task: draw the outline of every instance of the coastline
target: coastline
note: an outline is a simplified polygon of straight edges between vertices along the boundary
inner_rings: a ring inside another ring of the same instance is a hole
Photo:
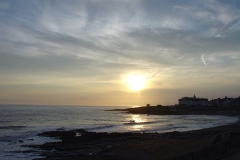
[[[232,124],[196,130],[180,132],[176,131],[165,133],[138,133],[134,132],[116,133],[106,133],[88,132],[83,129],[68,131],[60,131],[44,132],[38,136],[48,136],[62,139],[62,142],[47,143],[39,146],[29,146],[39,148],[43,151],[42,155],[48,157],[43,159],[95,159],[99,159],[103,160],[108,159],[161,159],[169,159],[189,153],[195,152],[205,148],[211,147],[215,144],[219,144],[223,141],[215,142],[218,136],[224,133],[235,134],[235,136],[240,136],[240,120]],[[123,111],[127,113],[138,114],[165,115],[215,115],[236,116],[240,118],[239,112],[232,110],[200,109],[180,109],[170,108],[148,107],[141,107],[137,108],[132,108],[112,110],[107,111]],[[230,150],[223,152],[226,155]],[[229,137],[230,140],[233,137]],[[240,142],[238,147],[240,148]]]
[[[143,107],[129,108],[121,109],[105,110],[108,111],[121,111],[126,113],[135,114],[139,114],[158,115],[216,115],[233,116],[240,116],[240,110],[228,109],[210,108],[191,108],[177,107],[161,106],[163,107],[153,106],[148,107],[144,106],[141,106]]]

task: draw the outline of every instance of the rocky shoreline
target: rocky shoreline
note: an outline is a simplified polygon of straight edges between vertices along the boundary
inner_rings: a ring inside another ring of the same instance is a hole
[[[97,156],[99,158],[110,158],[108,157],[114,158],[116,149],[115,146],[125,142],[140,140],[153,139],[161,136],[157,133],[134,133],[130,132],[122,133],[108,133],[104,132],[100,133],[93,132],[89,132],[83,129],[76,129],[78,130],[64,131],[55,131],[45,132],[37,135],[42,136],[52,137],[62,140],[59,142],[54,142],[46,143],[42,145],[38,145],[24,146],[27,147],[31,147],[39,149],[42,151],[41,154],[42,156],[46,156],[46,159],[53,159],[74,158],[78,157],[85,158],[92,158]]]
[[[195,151],[200,149],[205,148],[214,144],[216,140],[216,135],[223,133],[227,131],[231,131],[236,133],[240,133],[240,126],[239,122],[235,124],[211,128],[199,130],[183,132],[172,132],[160,134],[158,133],[135,133],[131,132],[123,133],[103,133],[89,132],[83,129],[80,129],[68,131],[55,131],[45,132],[38,135],[43,136],[53,137],[61,140],[60,142],[54,142],[46,143],[42,145],[25,146],[28,147],[36,148],[41,151],[41,155],[45,157],[37,160],[50,159],[99,159],[103,160],[108,159],[115,159],[119,160],[124,159],[169,159],[186,153]]]
[[[150,157],[154,160],[154,156],[153,156],[142,148],[139,152],[135,147],[134,151],[129,148],[134,148],[132,145],[140,142],[142,147],[145,145],[141,143],[145,143],[149,150],[150,147],[148,143],[154,141],[161,141],[168,144],[168,141],[174,144],[176,140],[185,141],[183,140],[189,139],[193,140],[200,139],[204,140],[206,139],[211,139],[208,137],[214,133],[208,132],[196,133],[198,132],[174,132],[162,134],[156,133],[135,133],[131,132],[121,133],[103,133],[89,132],[83,129],[77,129],[79,130],[63,131],[55,131],[45,132],[38,135],[43,136],[53,137],[61,140],[61,142],[54,142],[46,143],[42,145],[28,146],[29,147],[37,148],[41,150],[41,155],[47,157],[41,159],[53,159],[76,158],[87,159],[91,158],[96,159],[124,159],[128,156],[130,157],[134,157],[138,156],[140,152],[145,158]],[[123,155],[121,154],[131,150],[131,156],[130,153]],[[201,142],[200,146],[203,147]],[[207,144],[206,141],[204,146]]]
[[[123,133],[89,132],[83,129],[79,129],[68,131],[63,130],[46,132],[40,134],[37,136],[42,136],[53,137],[60,140],[59,142],[52,142],[41,145],[24,146],[40,150],[41,156],[46,157],[37,160],[50,159],[87,159],[85,160],[96,159],[104,160],[113,159],[119,160],[126,159],[165,159],[170,159],[188,153],[192,153],[200,150],[204,148],[210,147],[221,142],[219,139],[223,133],[228,133],[228,135],[233,135],[233,137],[240,136],[240,121],[236,123],[223,126],[183,132],[177,132],[177,131],[165,133],[149,133],[129,132]],[[145,114],[149,114],[154,111],[156,111],[156,108],[150,107],[151,108],[143,107],[141,108],[118,110],[113,111],[123,111],[128,113]],[[195,114],[196,110],[188,110],[184,109],[180,110],[172,110],[168,108],[158,108],[157,114],[169,113],[171,116],[173,113],[191,114]],[[239,113],[235,111],[225,110],[220,110],[217,115],[239,116]],[[200,110],[199,114],[215,114],[215,110]],[[222,151],[221,155],[230,150],[224,152]],[[235,146],[240,147],[240,143]]]

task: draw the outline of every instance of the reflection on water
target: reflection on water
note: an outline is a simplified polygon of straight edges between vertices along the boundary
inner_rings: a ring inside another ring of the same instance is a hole
[[[131,129],[135,131],[140,131],[144,129],[144,125],[134,125],[130,127],[132,128]]]
[[[131,115],[129,119],[130,122],[135,122],[131,124],[133,125],[128,126],[130,130],[139,131],[144,129],[145,127],[145,125],[141,123],[147,122],[147,119],[143,118],[143,116],[141,115]],[[142,124],[137,124],[140,123]]]
[[[133,106],[133,108],[136,108],[141,106]]]
[[[131,115],[131,119],[129,120],[133,120],[137,123],[147,122],[147,120],[140,115]]]

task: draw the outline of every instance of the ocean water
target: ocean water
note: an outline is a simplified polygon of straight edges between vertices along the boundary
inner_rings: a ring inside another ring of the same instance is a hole
[[[112,109],[128,108],[132,106],[118,107],[109,107],[71,106],[45,106],[23,105],[0,105],[0,160],[16,160],[14,159],[26,160],[40,157],[37,152],[27,152],[33,148],[23,147],[24,145],[41,144],[52,141],[57,141],[56,139],[44,137],[38,137],[37,134],[45,131],[58,130],[56,129],[66,130],[83,128],[89,131],[102,132],[158,132],[160,133],[174,131],[184,131],[193,130],[228,124],[238,121],[238,117],[217,116],[197,115],[164,115],[166,116],[158,115],[142,115],[126,114],[123,112],[107,111],[105,110]],[[132,119],[137,123],[130,123]]]

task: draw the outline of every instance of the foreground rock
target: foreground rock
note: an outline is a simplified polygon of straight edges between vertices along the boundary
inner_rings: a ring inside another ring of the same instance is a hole
[[[181,155],[188,156],[197,155],[202,152],[206,152],[206,148],[210,148],[215,145],[219,146],[216,151],[216,153],[221,153],[215,156],[221,156],[229,151],[233,148],[226,148],[225,145],[230,145],[224,141],[221,134],[231,130],[230,138],[239,138],[239,143],[234,144],[236,149],[240,146],[239,129],[240,123],[230,125],[212,128],[185,132],[172,132],[160,134],[156,133],[103,133],[89,132],[83,129],[68,131],[54,131],[41,133],[39,136],[45,136],[52,137],[62,140],[58,142],[45,143],[44,145],[28,146],[37,148],[41,150],[41,155],[47,158],[41,158],[44,159],[98,159],[103,160],[114,159],[118,160],[125,159],[167,159],[177,157],[180,159]],[[221,148],[220,152],[217,151]],[[221,149],[225,147],[225,150]]]
[[[143,134],[139,133],[110,133],[102,132],[104,133],[89,132],[82,129],[67,131],[57,131],[45,132],[38,135],[43,136],[53,137],[57,138],[61,140],[61,142],[56,142],[46,143],[42,145],[28,146],[29,147],[34,147],[42,150],[42,156],[46,156],[48,158],[62,158],[67,157],[65,158],[78,157],[91,157],[98,156],[98,158],[103,157],[109,157],[109,156],[113,158],[115,156],[114,152],[117,150],[115,146],[123,142],[138,140],[157,138],[160,135],[156,133],[147,133]]]
[[[122,133],[103,133],[89,132],[83,129],[80,129],[68,131],[64,131],[64,129],[60,129],[56,131],[46,132],[39,134],[39,136],[44,136],[53,137],[60,140],[59,142],[46,143],[42,145],[36,145],[26,146],[41,150],[40,154],[45,157],[41,159],[73,159],[71,160],[80,159],[86,160],[95,159],[105,160],[112,159],[120,160],[133,159],[137,159],[141,160],[148,159],[152,160],[157,159],[170,159],[175,157],[179,160],[189,159],[189,157],[195,157],[195,159],[214,159],[229,154],[236,149],[240,149],[240,122],[238,122],[233,124],[211,128],[184,132],[172,132],[160,134],[158,133],[138,133],[134,132]],[[186,115],[190,114],[195,115],[218,115],[239,116],[239,112],[234,110],[202,109],[188,109],[182,108],[178,109],[169,107],[141,107],[135,108],[116,110],[113,111],[122,111],[135,114],[147,114],[170,115]],[[199,157],[203,155],[206,157]]]

